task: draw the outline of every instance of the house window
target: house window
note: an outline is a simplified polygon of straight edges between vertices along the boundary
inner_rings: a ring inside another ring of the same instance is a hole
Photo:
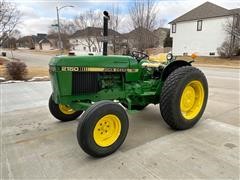
[[[172,24],[172,33],[176,33],[176,24]]]
[[[84,51],[86,51],[86,47],[83,47]]]
[[[202,20],[198,20],[197,23],[197,31],[202,31]]]

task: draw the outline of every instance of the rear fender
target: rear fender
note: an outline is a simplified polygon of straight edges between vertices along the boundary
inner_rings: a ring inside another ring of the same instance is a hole
[[[164,81],[165,81],[168,76],[175,70],[180,67],[187,66],[191,66],[191,62],[189,62],[182,60],[176,60],[178,61],[173,61],[166,66],[163,71],[161,76],[161,80]]]

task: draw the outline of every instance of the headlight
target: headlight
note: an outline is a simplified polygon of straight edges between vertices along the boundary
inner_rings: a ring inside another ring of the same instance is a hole
[[[169,60],[173,59],[173,55],[171,53],[167,54],[167,58],[166,56],[167,60]]]

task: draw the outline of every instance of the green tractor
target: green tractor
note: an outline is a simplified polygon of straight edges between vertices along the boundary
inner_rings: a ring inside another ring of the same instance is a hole
[[[128,116],[125,110],[142,110],[150,104],[159,104],[162,117],[167,124],[172,128],[176,130],[184,130],[193,127],[200,119],[205,109],[208,96],[208,86],[206,78],[200,70],[191,66],[191,62],[180,60],[174,60],[172,55],[167,56],[167,61],[163,63],[148,61],[148,55],[141,52],[133,52],[131,56],[123,56],[107,55],[107,41],[103,42],[103,56],[95,56],[91,55],[87,56],[59,56],[52,58],[49,64],[49,69],[52,87],[53,92],[49,100],[49,108],[52,115],[59,120],[64,122],[74,120],[81,115],[77,131],[77,137],[80,147],[88,154],[95,157],[101,157],[106,156],[116,151],[124,141],[127,135],[129,125]],[[105,10],[104,15],[104,36],[108,36],[108,25],[109,15]]]

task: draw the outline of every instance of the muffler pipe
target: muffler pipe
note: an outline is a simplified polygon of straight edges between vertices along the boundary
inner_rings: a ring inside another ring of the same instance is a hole
[[[108,39],[108,37],[107,39],[108,35],[108,22],[110,19],[109,13],[106,11],[104,11],[103,14],[104,15],[103,18],[103,55],[105,55],[106,57],[107,53]]]

